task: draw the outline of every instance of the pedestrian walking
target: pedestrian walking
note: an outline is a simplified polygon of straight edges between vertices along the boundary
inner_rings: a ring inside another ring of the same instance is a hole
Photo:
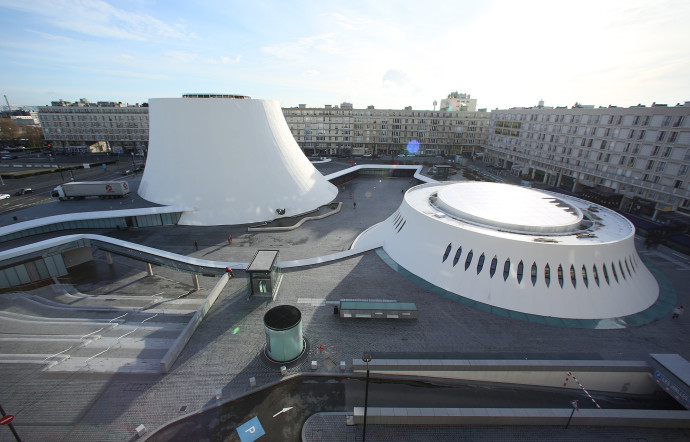
[[[231,245],[232,243],[232,238],[230,235],[227,240],[228,241],[228,245]]]
[[[195,247],[197,251],[199,250],[199,246],[198,241],[196,241],[194,242],[195,246]]]
[[[679,316],[683,314],[684,308],[682,305],[680,305],[673,310],[672,319],[676,319],[680,317]]]
[[[356,202],[353,202],[353,208],[356,209]]]

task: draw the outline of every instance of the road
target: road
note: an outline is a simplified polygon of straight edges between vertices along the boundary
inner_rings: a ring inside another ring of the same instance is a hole
[[[148,441],[179,441],[196,440],[241,441],[239,436],[241,432],[254,435],[263,430],[267,436],[264,440],[301,441],[301,427],[308,417],[318,412],[352,411],[353,406],[364,406],[364,380],[357,378],[305,376],[291,379],[269,388],[190,416],[164,427],[149,437]],[[569,408],[571,400],[578,399],[581,408],[595,408],[593,404],[582,391],[560,391],[552,389],[536,389],[480,384],[450,384],[413,381],[371,379],[368,405],[372,407],[527,408]],[[637,396],[596,392],[596,400],[603,408],[628,409],[682,409],[675,401],[666,395],[654,396]]]
[[[28,164],[36,164],[37,158],[20,158],[12,160],[3,160],[0,164],[0,173],[4,174],[4,178],[0,185],[0,194],[11,194],[10,198],[0,200],[0,225],[7,225],[17,221],[24,221],[35,218],[75,212],[81,212],[97,210],[108,210],[125,206],[129,208],[156,206],[137,197],[137,190],[142,174],[124,176],[124,171],[132,169],[132,160],[126,157],[118,164],[108,164],[105,169],[96,166],[86,169],[76,169],[19,178],[9,178],[8,173],[28,169],[24,167]],[[58,185],[69,180],[72,176],[79,181],[127,180],[131,189],[131,194],[127,197],[120,200],[108,200],[88,199],[81,201],[58,202],[55,198],[50,197],[50,192]],[[82,155],[84,162],[95,163],[115,158],[101,155]],[[61,166],[80,165],[79,156],[59,157]],[[14,195],[20,188],[31,188],[33,193],[22,195]],[[138,157],[136,164],[141,164],[141,158]],[[14,216],[19,217],[15,221]]]
[[[64,156],[48,157],[42,154],[25,154],[19,153],[17,159],[9,160],[1,160],[0,165],[0,174],[3,174],[3,179],[0,183],[0,194],[11,194],[11,198],[0,201],[0,212],[17,209],[43,203],[51,200],[50,191],[56,186],[73,178],[78,181],[123,179],[123,171],[133,168],[131,159],[123,157],[122,161],[112,164],[108,164],[105,169],[98,167],[71,169],[67,168],[84,165],[84,163],[99,164],[110,161],[117,161],[117,157],[93,154],[88,154],[73,156]],[[36,166],[49,165],[64,167],[65,170],[39,175],[19,178],[12,178],[12,173],[34,170],[44,170]],[[33,193],[19,196],[13,194],[21,188],[32,188]],[[136,164],[142,164],[142,157],[136,157]]]

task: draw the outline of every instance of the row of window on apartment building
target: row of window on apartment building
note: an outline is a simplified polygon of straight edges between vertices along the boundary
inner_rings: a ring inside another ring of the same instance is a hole
[[[648,126],[665,127],[681,127],[685,118],[684,114],[675,116],[667,115],[608,115],[550,114],[538,113],[540,114],[512,113],[491,113],[491,120],[532,121],[542,122],[571,123],[587,125],[595,125],[599,124],[604,125]]]

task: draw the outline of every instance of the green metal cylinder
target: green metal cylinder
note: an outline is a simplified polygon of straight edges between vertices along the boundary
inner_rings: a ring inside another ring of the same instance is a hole
[[[264,315],[264,325],[266,337],[266,352],[268,357],[277,362],[287,362],[296,359],[302,353],[304,345],[302,333],[301,311],[295,307],[290,305],[282,305],[273,308]]]

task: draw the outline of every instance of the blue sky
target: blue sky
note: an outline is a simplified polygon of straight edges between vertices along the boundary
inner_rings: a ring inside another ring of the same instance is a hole
[[[0,0],[0,84],[13,105],[45,105],[56,99],[140,103],[156,97],[178,97],[185,93],[230,93],[280,101],[282,106],[339,104],[345,100],[360,108],[370,105],[383,109],[415,108],[427,109],[453,91],[465,92],[478,99],[478,106],[491,109],[534,105],[543,98],[547,105],[570,106],[576,102],[600,106],[663,103],[671,105],[690,99],[690,1],[636,0],[521,1],[507,0],[469,1],[243,1],[197,0],[193,1],[135,0]]]

